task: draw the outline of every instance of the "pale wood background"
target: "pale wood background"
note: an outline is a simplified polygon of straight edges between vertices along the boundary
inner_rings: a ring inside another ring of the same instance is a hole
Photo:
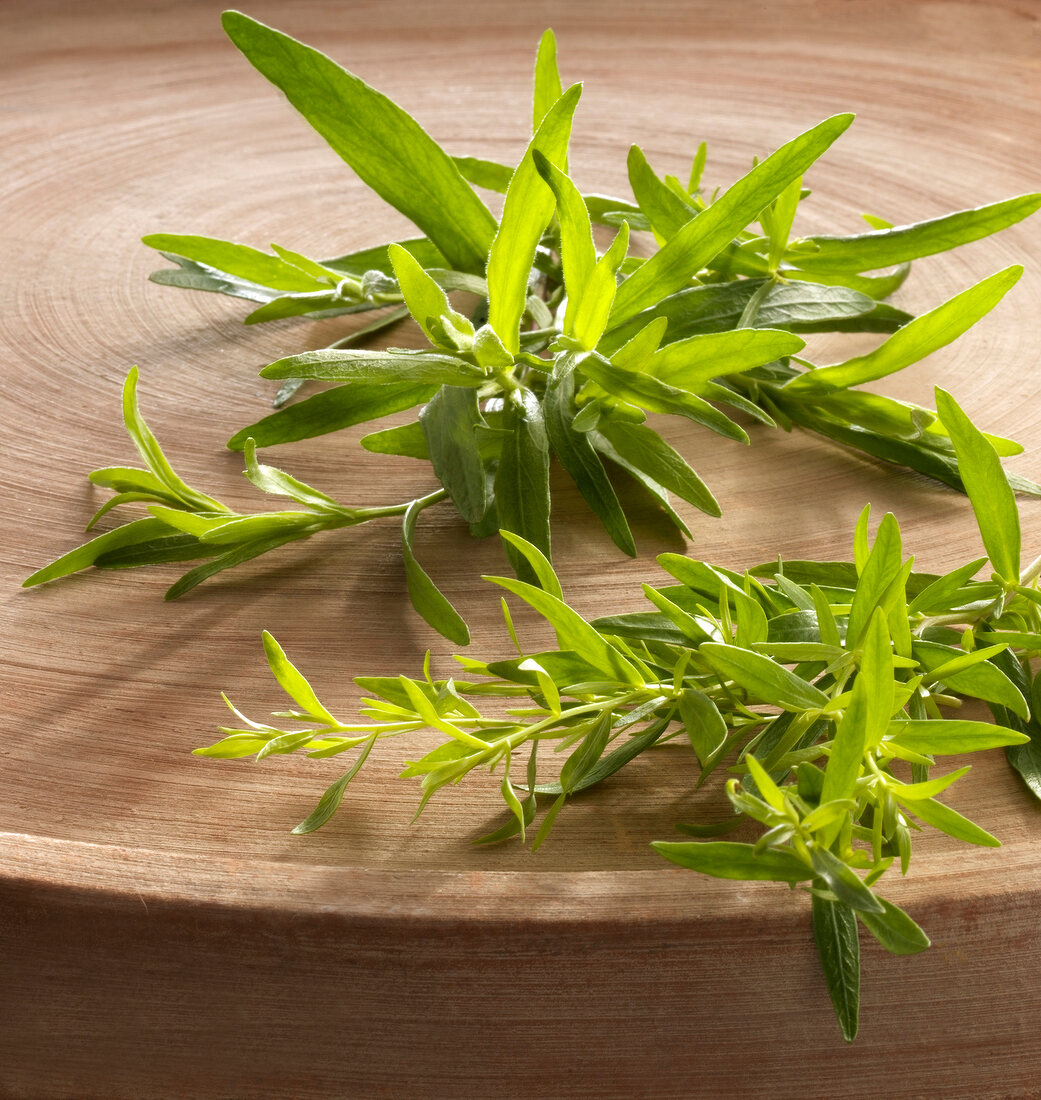
[[[862,1034],[852,1050],[841,1042],[813,956],[805,899],[778,887],[720,883],[664,866],[646,842],[671,837],[674,821],[711,818],[719,797],[691,795],[692,766],[681,751],[656,752],[562,814],[551,842],[534,857],[518,845],[475,851],[467,842],[499,818],[496,782],[480,775],[438,798],[415,826],[416,787],[394,778],[408,746],[387,745],[366,768],[334,822],[308,839],[287,835],[339,770],[337,761],[215,762],[187,755],[216,736],[222,688],[259,715],[282,703],[263,671],[259,631],[271,628],[335,710],[351,713],[354,674],[418,671],[425,648],[446,672],[452,648],[410,613],[394,524],[329,534],[225,575],[172,606],[160,598],[174,570],[84,575],[25,593],[23,576],[75,543],[100,498],[82,479],[87,470],[136,458],[118,423],[120,382],[139,363],[144,412],[185,478],[241,508],[260,505],[223,440],[265,412],[274,386],[255,375],[269,359],[334,339],[348,320],[241,327],[247,304],[148,284],[156,260],[138,241],[148,231],[198,232],[327,255],[408,233],[222,38],[216,3],[6,2],[0,16],[9,61],[0,80],[0,208],[4,213],[0,596],[6,719],[0,799],[0,1093],[16,1096],[687,1096],[1032,1095],[1036,1094],[1041,814],[998,753],[980,758],[950,800],[1006,841],[1002,850],[965,850],[932,834],[920,839],[911,876],[886,888],[934,937],[927,955],[895,960],[865,942]],[[451,151],[514,160],[525,146],[534,44],[545,25],[556,27],[564,81],[585,80],[570,164],[584,188],[626,194],[624,154],[637,141],[659,171],[684,173],[699,140],[709,141],[708,180],[726,185],[760,155],[827,115],[852,108],[861,117],[812,175],[805,231],[856,232],[860,210],[904,222],[1040,187],[1041,8],[1035,3],[872,2],[471,4],[258,2],[248,12],[322,48],[405,106]],[[666,430],[720,497],[723,521],[692,514],[697,554],[738,568],[774,555],[844,557],[862,504],[895,511],[920,567],[942,570],[980,552],[965,499],[812,438],[757,429],[745,450],[673,420]],[[1012,467],[1041,476],[1038,364],[1041,223],[920,263],[897,301],[920,311],[1010,262],[1028,269],[1009,299],[959,343],[879,388],[926,404],[939,381],[983,424],[1028,445]],[[650,509],[641,513],[636,562],[619,555],[564,478],[555,478],[555,559],[569,599],[588,615],[641,608],[640,580],[660,578],[653,555],[682,546]],[[405,500],[435,484],[423,465],[366,455],[353,431],[268,452],[267,459],[351,503]],[[495,591],[475,578],[505,568],[502,552],[439,509],[425,518],[419,554],[474,627],[474,653],[506,653]],[[1041,542],[1041,504],[1023,503],[1026,553]]]

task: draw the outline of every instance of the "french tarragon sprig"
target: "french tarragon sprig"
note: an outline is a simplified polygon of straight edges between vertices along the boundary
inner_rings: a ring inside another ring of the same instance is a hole
[[[555,455],[621,551],[635,556],[635,544],[612,475],[628,474],[645,488],[686,535],[690,533],[672,498],[717,517],[719,503],[688,463],[647,420],[648,413],[676,414],[737,443],[748,443],[752,426],[800,427],[962,489],[950,427],[942,413],[857,388],[907,367],[956,338],[989,312],[1022,274],[1018,265],[1001,270],[916,318],[884,302],[905,280],[911,262],[1012,226],[1041,206],[1041,194],[1026,195],[900,227],[869,216],[869,232],[851,236],[797,236],[792,230],[806,174],[852,122],[852,114],[834,115],[784,144],[726,189],[709,194],[703,185],[707,149],[699,146],[687,180],[657,175],[638,146],[630,148],[627,165],[633,200],[581,192],[568,173],[568,146],[581,86],[562,87],[552,31],[542,37],[536,59],[530,144],[515,167],[446,152],[405,110],[315,49],[234,11],[222,20],[232,41],[375,193],[414,223],[423,235],[319,261],[277,244],[269,252],[214,238],[162,233],[144,239],[178,265],[152,275],[157,282],[237,296],[257,304],[246,322],[378,311],[374,319],[325,348],[282,357],[261,372],[280,383],[275,412],[233,434],[228,446],[240,450],[286,444],[418,408],[414,421],[369,432],[360,442],[367,450],[429,461],[443,489],[382,509],[348,509],[283,475],[252,479],[303,504],[307,511],[234,516],[207,497],[166,484],[161,473],[94,471],[92,481],[115,490],[114,504],[146,502],[151,514],[93,540],[28,579],[35,584],[90,565],[126,567],[207,557],[168,593],[179,596],[209,575],[321,530],[400,515],[410,595],[426,622],[460,645],[469,640],[464,620],[416,564],[411,545],[417,511],[444,499],[478,535],[510,530],[551,557],[549,467]],[[804,333],[877,332],[886,337],[873,351],[819,367],[802,358]],[[410,314],[423,347],[375,349],[358,345]],[[528,557],[507,543],[512,565],[527,582],[534,580]],[[504,194],[500,216],[493,215],[474,187]],[[602,253],[593,237],[594,224],[616,232]],[[1018,443],[990,436],[1003,456],[1019,452]],[[293,401],[300,387],[315,380],[329,387]],[[1009,474],[1016,490],[1037,494],[1034,482]]]
[[[430,752],[406,762],[402,776],[419,779],[421,811],[433,794],[481,768],[497,773],[508,819],[477,843],[530,838],[537,849],[567,800],[602,782],[644,752],[676,738],[688,742],[701,769],[697,787],[722,767],[734,815],[725,821],[677,827],[697,839],[652,842],[659,855],[684,867],[725,879],[779,881],[810,895],[813,934],[839,1024],[848,1041],[857,1035],[860,976],[858,923],[896,954],[921,952],[930,942],[913,918],[876,890],[893,863],[908,873],[913,835],[927,825],[971,844],[997,847],[999,840],[944,802],[941,795],[971,768],[936,773],[941,757],[1001,747],[1035,794],[1041,796],[1040,689],[1029,662],[1041,655],[1041,559],[1022,567],[1016,503],[995,449],[943,389],[936,394],[976,516],[986,555],[941,576],[914,571],[892,513],[869,535],[869,506],[859,518],[852,562],[773,561],[741,573],[672,553],[658,559],[676,583],[643,589],[655,609],[587,621],[565,602],[558,579],[542,551],[513,532],[502,535],[528,563],[534,583],[503,577],[486,578],[535,609],[555,631],[557,648],[527,654],[519,643],[505,600],[502,608],[519,656],[489,663],[459,656],[465,679],[433,679],[428,660],[422,677],[361,676],[354,681],[366,694],[357,721],[336,718],[269,634],[263,639],[270,668],[295,705],[276,725],[252,721],[232,706],[240,724],[199,754],[217,757],[268,756],[301,750],[318,759],[353,752],[353,762],[294,832],[307,833],[327,822],[377,742],[427,729],[440,738]],[[957,717],[963,696],[986,701],[997,723]],[[755,841],[709,840],[748,822],[760,829]],[[977,577],[989,558],[990,575]]]

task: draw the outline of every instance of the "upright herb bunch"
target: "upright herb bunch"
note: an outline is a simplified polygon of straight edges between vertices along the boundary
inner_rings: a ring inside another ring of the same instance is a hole
[[[656,610],[586,621],[566,603],[549,561],[536,547],[511,532],[503,536],[527,561],[536,583],[501,577],[486,578],[529,604],[553,626],[558,648],[527,654],[519,644],[505,600],[502,607],[518,658],[488,663],[459,656],[466,680],[432,678],[428,658],[423,677],[359,677],[355,682],[367,693],[357,722],[340,722],[268,634],[264,644],[271,670],[296,707],[275,716],[304,726],[253,722],[232,706],[241,723],[199,754],[218,757],[267,756],[303,750],[316,759],[354,752],[354,761],[294,832],[307,833],[327,822],[376,743],[425,729],[438,734],[441,743],[419,758],[407,761],[402,776],[420,779],[420,812],[434,793],[482,767],[498,773],[508,820],[477,843],[532,837],[539,848],[567,800],[609,778],[642,753],[677,738],[689,743],[700,767],[697,787],[726,765],[733,818],[708,825],[678,825],[681,831],[704,839],[754,821],[762,830],[754,843],[717,840],[655,841],[655,850],[674,863],[717,877],[805,884],[811,897],[813,934],[842,1033],[851,1041],[857,1032],[859,993],[858,921],[894,954],[921,952],[930,941],[909,915],[874,889],[894,861],[907,874],[913,835],[926,824],[973,845],[996,846],[999,840],[939,799],[970,767],[935,775],[937,758],[1003,746],[1032,791],[1041,798],[1041,678],[1032,678],[1029,661],[1041,655],[1041,558],[1021,569],[1018,512],[996,451],[946,392],[937,389],[938,406],[951,433],[992,572],[977,580],[985,556],[941,576],[916,572],[903,554],[898,522],[888,513],[869,540],[869,506],[857,524],[852,562],[770,562],[741,574],[673,553],[658,558],[677,583],[643,589]],[[987,701],[999,724],[946,716],[966,696]],[[564,763],[542,775],[547,744]],[[482,705],[489,699],[508,705],[489,714]]]
[[[648,413],[677,414],[735,442],[748,443],[750,424],[804,428],[961,489],[962,481],[947,422],[937,411],[856,389],[912,364],[956,338],[994,307],[1022,273],[1018,266],[1001,270],[916,319],[882,301],[903,283],[912,261],[994,233],[1037,210],[1041,195],[1031,194],[900,228],[869,216],[870,231],[856,236],[792,236],[805,174],[853,120],[838,114],[787,142],[723,192],[705,193],[705,144],[699,146],[687,181],[657,175],[636,145],[626,160],[634,200],[582,193],[568,174],[567,152],[581,86],[561,87],[552,32],[544,34],[536,57],[532,139],[516,167],[447,153],[403,109],[319,52],[234,11],[223,21],[230,38],[378,195],[415,223],[424,236],[318,261],[278,245],[270,253],[213,238],[160,234],[144,238],[178,265],[153,275],[158,282],[228,294],[259,303],[246,322],[381,310],[376,319],[322,349],[281,358],[261,373],[282,382],[275,412],[235,433],[228,445],[250,455],[247,475],[264,489],[293,496],[309,510],[234,517],[205,494],[182,491],[151,471],[96,470],[91,480],[116,492],[113,503],[145,502],[151,513],[81,547],[29,578],[28,585],[84,568],[201,560],[168,594],[179,596],[207,576],[318,531],[398,514],[410,594],[425,620],[458,644],[469,640],[465,622],[416,563],[411,543],[419,510],[449,500],[477,536],[511,530],[550,558],[549,466],[554,454],[619,548],[634,556],[635,542],[609,472],[623,472],[642,484],[686,535],[686,521],[672,509],[670,494],[714,517],[721,511],[715,497],[681,455],[646,420]],[[374,509],[346,507],[280,473],[259,479],[253,449],[309,438],[418,407],[415,421],[364,436],[366,450],[428,460],[442,488],[418,490],[413,500]],[[887,336],[874,351],[819,368],[800,357],[803,332],[878,332]],[[407,314],[418,324],[421,347],[366,349],[356,345]],[[510,560],[522,580],[535,579],[528,558],[508,541]],[[501,216],[495,218],[473,187],[504,193]],[[293,404],[288,401],[310,379],[334,384]],[[592,233],[596,223],[617,231],[601,254]],[[449,300],[458,291],[478,299],[469,316]],[[168,466],[153,439],[145,462]],[[1018,453],[1018,444],[992,437],[1001,455]],[[1031,481],[1008,475],[1017,491],[1040,492]],[[643,234],[640,250],[629,251],[633,233]]]

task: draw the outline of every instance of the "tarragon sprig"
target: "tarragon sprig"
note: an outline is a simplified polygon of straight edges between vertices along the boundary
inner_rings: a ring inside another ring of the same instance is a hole
[[[557,648],[527,654],[520,645],[505,600],[502,608],[519,657],[490,663],[459,657],[466,679],[434,679],[427,660],[423,677],[360,677],[355,682],[367,693],[357,722],[340,722],[268,634],[264,647],[274,676],[295,702],[291,726],[252,722],[233,706],[241,726],[224,728],[222,741],[196,752],[214,757],[265,756],[302,750],[315,758],[354,753],[353,763],[294,832],[309,832],[327,821],[377,742],[428,729],[440,739],[428,753],[406,763],[403,776],[419,779],[422,808],[437,791],[482,768],[497,773],[508,819],[477,842],[488,844],[518,837],[540,847],[567,800],[607,779],[643,752],[677,737],[689,743],[700,767],[698,786],[726,766],[726,792],[735,814],[727,820],[678,827],[698,840],[653,842],[660,855],[682,866],[719,878],[777,881],[806,888],[811,898],[813,935],[840,1026],[847,1040],[856,1037],[859,1009],[859,922],[891,952],[910,955],[930,945],[916,921],[875,888],[894,863],[908,873],[913,835],[927,825],[973,845],[996,846],[1000,841],[940,798],[970,767],[935,774],[939,757],[1002,747],[1035,794],[1041,797],[1041,729],[1030,662],[1041,655],[1041,559],[1021,566],[1018,512],[996,450],[945,391],[936,394],[988,554],[941,576],[917,572],[903,552],[897,519],[887,513],[870,539],[868,507],[858,520],[851,562],[772,562],[741,573],[672,553],[658,558],[677,583],[643,589],[655,609],[587,621],[567,604],[548,558],[512,532],[503,535],[529,565],[534,583],[503,577],[487,578],[534,608],[555,631]],[[948,715],[964,696],[987,701],[998,724]],[[755,842],[703,839],[729,832],[746,821],[759,827]],[[562,763],[544,774],[548,746]],[[976,578],[989,557],[992,572]]]
[[[678,415],[738,443],[748,443],[750,424],[798,426],[961,488],[962,481],[948,426],[939,412],[857,389],[902,369],[950,342],[991,310],[1020,276],[1021,267],[1006,268],[917,318],[880,301],[902,285],[911,261],[993,233],[1026,217],[1041,204],[1036,193],[900,228],[870,217],[871,231],[851,237],[799,236],[793,232],[805,174],[851,123],[853,115],[837,114],[783,144],[725,190],[705,193],[705,145],[699,146],[687,181],[657,175],[638,146],[626,158],[633,200],[583,193],[568,174],[568,144],[582,86],[562,86],[552,31],[543,35],[536,58],[530,145],[515,167],[448,153],[402,108],[318,51],[235,11],[222,17],[232,41],[378,195],[415,224],[423,235],[318,261],[280,244],[268,251],[212,238],[162,233],[144,239],[179,265],[153,275],[157,282],[230,294],[258,303],[246,322],[380,310],[376,319],[321,349],[283,357],[261,372],[281,383],[273,413],[233,434],[230,448],[265,447],[305,439],[418,407],[415,421],[365,435],[363,448],[429,461],[443,489],[381,510],[344,508],[307,490],[306,512],[235,516],[211,500],[149,478],[96,471],[91,480],[117,492],[107,506],[144,501],[152,514],[74,550],[28,580],[36,584],[90,564],[118,566],[206,558],[168,593],[180,595],[202,579],[293,540],[386,515],[404,516],[403,552],[412,600],[428,623],[458,643],[468,638],[464,620],[415,563],[410,541],[418,509],[446,498],[477,536],[511,530],[551,557],[549,469],[555,455],[620,550],[635,556],[635,543],[614,483],[619,470],[640,482],[686,535],[688,523],[672,507],[673,496],[714,517],[721,511],[709,487],[646,418],[651,412]],[[888,336],[874,351],[819,368],[801,358],[804,332],[875,331]],[[372,349],[357,345],[407,314],[416,322],[423,347]],[[473,186],[505,193],[500,217],[492,214]],[[533,580],[529,559],[508,542],[510,559],[522,580]],[[596,222],[618,230],[602,253],[591,233]],[[630,252],[630,236],[649,232],[650,256]],[[332,385],[297,402],[292,396],[310,380]],[[1033,482],[1009,475],[1016,490],[1038,493]],[[992,437],[1001,454],[1016,454],[1018,444]],[[472,296],[467,313],[458,309],[460,293]]]

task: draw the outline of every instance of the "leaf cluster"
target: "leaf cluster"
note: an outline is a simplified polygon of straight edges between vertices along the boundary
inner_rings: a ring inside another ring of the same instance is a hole
[[[616,488],[618,476],[636,479],[686,535],[687,521],[672,507],[675,498],[713,517],[721,513],[716,498],[691,466],[648,420],[650,414],[677,415],[736,443],[748,443],[751,426],[799,427],[964,489],[949,423],[942,413],[860,389],[905,368],[952,341],[987,314],[1018,279],[1022,268],[1009,266],[916,318],[884,302],[907,278],[910,262],[986,236],[1021,220],[1041,206],[1041,195],[1027,195],[900,227],[869,216],[870,231],[846,237],[794,233],[805,175],[853,121],[848,113],[829,118],[787,142],[722,191],[705,188],[706,146],[698,146],[687,179],[657,173],[637,145],[626,157],[632,199],[585,193],[568,172],[568,145],[582,86],[561,84],[552,32],[543,34],[535,61],[531,140],[516,166],[448,153],[403,108],[316,50],[237,12],[226,12],[223,26],[233,42],[377,195],[416,225],[422,235],[317,261],[278,244],[269,251],[197,235],[155,234],[144,240],[178,265],[152,275],[161,283],[228,294],[257,303],[246,322],[376,311],[374,319],[325,348],[280,358],[261,373],[281,383],[276,411],[232,435],[231,449],[283,445],[416,408],[414,421],[364,436],[366,450],[428,461],[444,491],[421,505],[449,500],[476,536],[511,530],[551,558],[549,467],[555,457],[622,552],[635,556],[635,542]],[[91,543],[30,578],[35,583],[86,565],[139,565],[221,544],[220,568],[339,523],[337,507],[318,519],[237,517],[237,527],[203,501],[148,497],[156,486],[116,480],[100,471],[91,480],[116,490],[115,504],[146,500],[152,517],[111,532],[114,545]],[[413,602],[427,622],[457,643],[467,640],[464,620],[415,564],[410,542],[420,504],[405,502],[397,509],[351,510],[353,523],[391,513],[403,516],[403,549]],[[875,332],[885,337],[873,351],[821,366],[802,358],[804,333]],[[359,346],[408,315],[418,330],[409,348]],[[529,559],[508,542],[509,557],[521,580],[534,580]],[[477,190],[503,194],[501,214],[494,216]],[[139,536],[158,534],[162,549],[140,552]],[[1011,441],[990,437],[1002,456],[1021,450]],[[314,381],[329,387],[293,401],[301,386]],[[1012,477],[1017,491],[1039,492],[1032,482]]]
[[[951,434],[987,555],[942,575],[919,572],[904,552],[897,520],[886,513],[871,538],[868,505],[855,528],[851,561],[768,562],[742,573],[673,553],[658,558],[674,583],[643,589],[654,609],[587,621],[566,602],[551,564],[538,548],[513,532],[502,535],[527,562],[533,582],[503,577],[486,578],[537,611],[554,630],[557,648],[527,653],[519,643],[505,599],[502,611],[518,657],[491,663],[457,656],[466,679],[433,679],[428,660],[422,677],[359,677],[355,682],[366,694],[356,723],[336,720],[269,634],[264,640],[270,668],[297,708],[280,715],[304,726],[257,724],[232,708],[241,723],[199,754],[220,757],[265,756],[302,750],[318,758],[359,750],[353,763],[294,832],[309,832],[326,822],[376,742],[421,730],[434,731],[440,742],[424,755],[407,761],[402,775],[420,781],[420,811],[436,792],[483,768],[497,774],[508,819],[477,842],[485,845],[518,837],[540,847],[567,801],[607,779],[642,753],[675,739],[688,745],[699,766],[697,786],[724,769],[732,819],[678,828],[699,839],[652,843],[661,856],[683,867],[725,879],[781,881],[811,894],[813,935],[842,1032],[851,1041],[857,1032],[859,993],[858,923],[896,954],[921,952],[930,942],[912,918],[875,888],[893,864],[908,873],[914,834],[929,826],[972,845],[997,846],[1000,841],[941,798],[971,767],[943,768],[943,758],[1002,746],[1035,794],[1041,795],[1041,676],[1032,677],[1030,661],[1041,656],[1041,559],[1021,568],[1018,511],[995,448],[944,390],[937,389],[937,404]],[[989,704],[997,723],[960,718],[956,709],[966,696]],[[703,839],[728,832],[746,822],[759,829],[755,841]],[[547,748],[560,763],[544,775]]]

